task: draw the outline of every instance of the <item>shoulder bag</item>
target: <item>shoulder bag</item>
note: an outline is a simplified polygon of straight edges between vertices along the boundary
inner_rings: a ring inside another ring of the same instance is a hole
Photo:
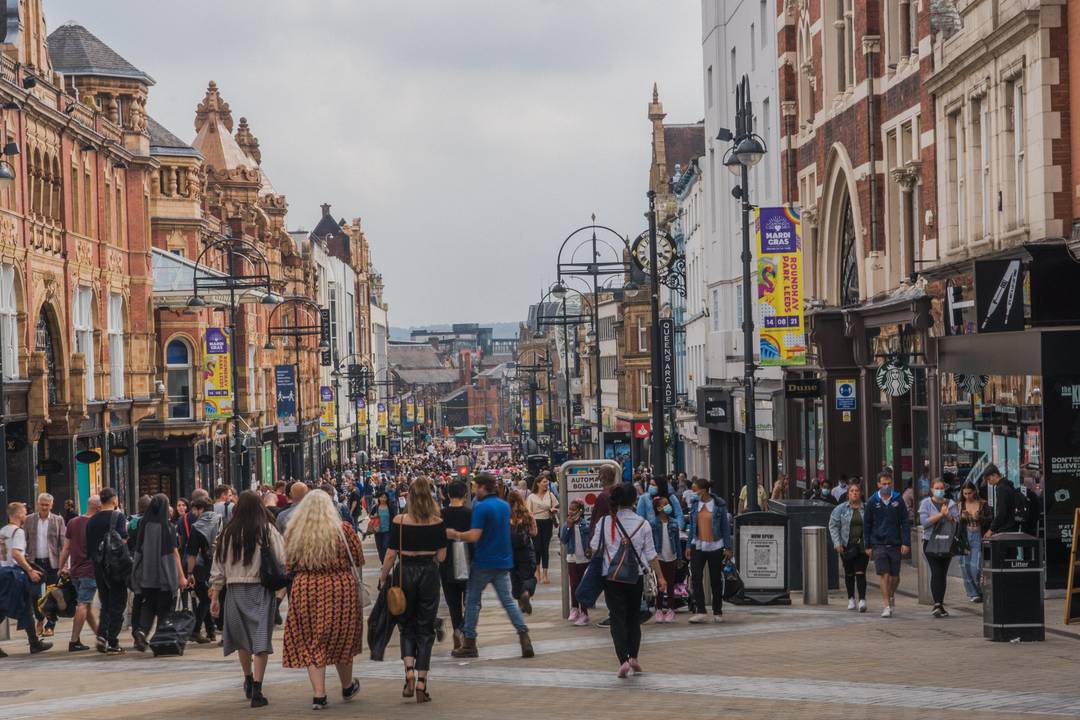
[[[950,519],[946,519],[937,522],[932,528],[929,536],[925,539],[923,544],[924,554],[929,558],[949,558],[956,554],[954,544],[956,540],[956,531],[959,523]]]
[[[370,592],[363,582],[363,573],[362,566],[357,564],[343,530],[339,526],[339,534],[344,545],[349,558],[350,565],[350,569],[357,582],[360,607],[363,608],[371,604]]]
[[[452,576],[455,581],[463,582],[469,580],[470,568],[466,543],[459,541],[452,541]]]
[[[588,609],[594,607],[603,589],[603,563],[605,555],[604,525],[602,520],[597,523],[595,532],[600,533],[600,545],[598,551],[592,554],[583,576],[575,590],[575,594],[579,603]]]
[[[282,564],[275,555],[271,543],[269,531],[264,528],[260,550],[260,584],[273,594],[289,585],[290,580]]]
[[[407,601],[402,587],[402,576],[403,572],[400,553],[403,548],[403,531],[404,523],[399,523],[399,541],[398,556],[396,559],[396,567],[398,571],[397,585],[391,584],[387,590],[387,606],[391,615],[395,616],[399,616],[405,613],[407,606]],[[391,583],[393,580],[393,568],[391,571]]]

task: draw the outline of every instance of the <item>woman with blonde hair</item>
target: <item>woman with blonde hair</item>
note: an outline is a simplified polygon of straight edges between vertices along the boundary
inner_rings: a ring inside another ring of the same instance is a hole
[[[511,573],[511,592],[523,612],[532,615],[531,597],[535,595],[537,583],[534,543],[539,531],[536,521],[519,493],[512,493],[507,497],[510,507],[510,523],[513,566]]]
[[[313,690],[312,709],[321,710],[327,707],[325,683],[327,666],[334,665],[341,682],[343,700],[350,701],[359,693],[359,681],[353,678],[353,659],[362,649],[362,616],[358,583],[352,569],[362,566],[364,560],[359,540],[354,529],[343,521],[332,498],[324,492],[309,492],[290,516],[285,536],[285,545],[289,571],[294,574],[289,598],[289,607],[285,627],[283,666],[289,668],[306,668]]]
[[[405,681],[402,697],[416,697],[417,704],[431,701],[427,685],[431,654],[436,635],[435,623],[440,601],[440,582],[439,563],[445,561],[447,541],[446,529],[433,494],[431,481],[422,476],[414,480],[410,488],[405,513],[393,517],[388,548],[380,576],[380,587],[389,580],[400,584],[406,599],[406,611],[398,617],[401,655],[405,670]],[[400,565],[391,579],[391,571],[400,556]]]

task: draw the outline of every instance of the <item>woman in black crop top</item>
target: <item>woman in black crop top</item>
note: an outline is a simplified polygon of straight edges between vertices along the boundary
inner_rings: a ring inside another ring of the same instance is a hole
[[[415,697],[418,703],[428,702],[431,698],[427,691],[427,680],[432,649],[435,641],[435,622],[440,602],[440,583],[439,564],[446,559],[446,530],[433,495],[430,481],[425,477],[419,477],[410,486],[405,513],[393,517],[388,548],[380,575],[380,587],[388,581],[394,585],[400,584],[406,597],[406,611],[398,617],[401,652],[406,678],[402,697]],[[400,567],[390,572],[400,555]]]

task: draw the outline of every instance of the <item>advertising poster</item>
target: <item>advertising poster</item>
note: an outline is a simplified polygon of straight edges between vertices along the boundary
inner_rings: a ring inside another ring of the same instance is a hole
[[[378,432],[385,435],[388,430],[388,420],[386,402],[379,402],[377,405],[377,414]]]
[[[285,433],[297,432],[295,367],[290,364],[275,366],[275,389],[277,424],[278,432]]]
[[[804,321],[803,282],[799,215],[793,207],[763,207],[756,210],[756,225],[758,248],[757,305],[759,321],[761,364],[765,366],[802,365],[806,360],[806,345]]]
[[[228,338],[225,330],[220,328],[207,328],[204,339],[203,356],[203,376],[205,388],[205,416],[207,420],[230,418],[233,413],[233,401],[231,383],[231,374]]]
[[[366,434],[366,430],[368,423],[368,419],[366,401],[363,397],[356,397],[356,422],[362,431],[361,434]]]
[[[781,525],[774,526],[754,525],[742,529],[739,536],[741,546],[739,550],[740,562],[740,569],[746,590],[772,590],[785,587],[784,569],[785,557],[785,527]]]
[[[332,387],[326,386],[320,386],[320,433],[321,437],[336,437],[336,417],[335,413],[336,409]]]

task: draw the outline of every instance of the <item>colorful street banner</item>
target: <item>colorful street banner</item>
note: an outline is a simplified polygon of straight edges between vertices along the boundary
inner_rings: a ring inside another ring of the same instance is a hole
[[[377,416],[378,432],[385,435],[388,430],[388,425],[387,408],[385,402],[379,402],[377,405]]]
[[[545,422],[545,409],[543,399],[538,397],[535,410],[537,418],[537,432],[541,433],[545,432],[544,426]]]
[[[336,423],[336,407],[333,390],[328,386],[320,386],[320,436],[324,438],[329,437],[336,437],[337,432]]]
[[[800,217],[797,210],[790,206],[757,208],[755,221],[758,246],[757,304],[760,339],[760,361],[763,366],[803,365],[806,361],[806,341],[804,321],[802,254]]]
[[[224,328],[207,328],[204,338],[203,357],[203,375],[205,390],[205,419],[212,420],[230,418],[233,414],[233,402],[229,348],[229,339]]]
[[[412,424],[416,421],[415,408],[415,399],[410,395],[406,400],[406,420],[408,424]]]
[[[390,400],[390,423],[394,426],[400,426],[401,422],[401,401],[399,397],[393,396]]]
[[[365,435],[367,434],[368,419],[366,401],[363,397],[356,397],[356,422],[361,430],[360,434]]]
[[[425,409],[425,403],[422,399],[416,406],[416,424],[424,424],[426,420]]]
[[[296,398],[295,366],[289,364],[275,366],[275,389],[277,424],[278,432],[285,433],[297,432]]]

